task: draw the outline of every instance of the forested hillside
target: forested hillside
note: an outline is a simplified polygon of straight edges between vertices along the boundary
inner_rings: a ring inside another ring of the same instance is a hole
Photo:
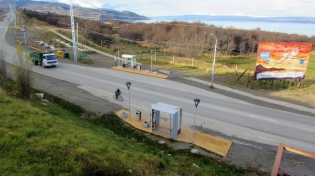
[[[110,25],[97,21],[85,19],[75,18],[75,23],[79,23],[78,24],[80,31],[80,35],[82,35],[87,39],[92,41],[95,43],[100,44],[102,40],[109,42],[107,43],[112,43],[112,37],[109,37],[112,35],[112,31],[113,27]],[[35,18],[38,20],[46,22],[51,25],[61,28],[71,29],[71,21],[69,16],[64,15],[60,15],[49,13],[42,13],[30,10],[24,9],[23,12],[28,18]]]
[[[191,23],[175,21],[171,22],[162,22],[146,24],[144,23],[137,23],[133,24],[129,23],[123,23],[107,24],[96,21],[76,18],[74,22],[79,24],[79,32],[87,39],[99,44],[104,40],[108,46],[113,43],[119,41],[165,52],[174,53],[179,56],[196,57],[209,52],[214,53],[215,37],[217,40],[217,52],[223,54],[232,55],[240,55],[249,54],[256,51],[259,42],[312,42],[314,48],[315,42],[315,36],[310,37],[303,35],[281,33],[262,31],[260,29],[246,30],[236,29],[232,27],[228,28],[217,27],[212,25],[208,25],[199,22]],[[47,13],[41,13],[23,9],[24,12],[28,17],[37,19],[43,21],[61,28],[70,28],[70,17]],[[113,36],[114,33],[118,33],[118,39],[120,40],[114,40],[117,35]]]

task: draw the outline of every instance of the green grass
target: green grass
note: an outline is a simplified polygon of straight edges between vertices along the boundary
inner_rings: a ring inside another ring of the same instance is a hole
[[[51,43],[52,41],[52,39],[60,38],[58,35],[49,31],[50,32],[45,32],[40,35],[39,37],[40,39],[44,39],[44,41],[49,42]]]
[[[217,55],[216,58],[216,63],[226,65],[236,65],[236,64],[240,66],[248,67],[250,62],[250,57],[246,56],[242,57],[238,57],[232,56],[224,57]],[[203,55],[197,58],[201,61],[208,62],[213,62],[213,56],[211,57]]]
[[[154,61],[154,60],[153,58],[152,63],[155,65],[161,65],[159,66],[164,65],[170,65],[170,63],[165,61],[161,61],[157,60],[159,61]],[[137,59],[137,62],[139,62],[147,64],[151,64],[151,60],[150,59],[140,58],[142,59]]]
[[[310,60],[309,61],[307,70],[306,75],[306,80],[313,80],[314,82],[315,78],[315,51],[312,51],[310,56]]]
[[[0,111],[0,175],[246,175],[245,173],[251,173],[258,175],[263,174],[258,172],[232,166],[208,157],[189,153],[188,151],[178,151],[149,139],[142,133],[132,128],[125,125],[114,113],[110,113],[98,116],[92,113],[87,113],[80,107],[52,95],[45,93],[45,98],[52,101],[45,106],[38,98],[33,95],[30,101],[21,100],[8,95],[0,88],[0,104],[2,111]],[[193,163],[199,166],[199,169],[192,166]],[[8,91],[10,86],[6,86],[6,90]],[[132,174],[128,170],[132,170]]]
[[[114,53],[103,47],[97,45],[91,44],[93,45],[89,44],[87,46],[91,47],[98,50],[103,52],[106,53],[110,54],[115,55]]]
[[[78,62],[79,62],[83,64],[91,65],[95,63],[95,61],[91,59],[88,58],[78,57]]]

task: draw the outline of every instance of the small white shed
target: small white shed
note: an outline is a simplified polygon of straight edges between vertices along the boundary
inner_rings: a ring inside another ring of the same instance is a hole
[[[151,115],[150,119],[151,123],[151,132],[158,133],[168,136],[174,139],[176,139],[181,132],[182,120],[182,108],[176,106],[163,103],[159,102],[154,102],[156,103],[151,104]],[[162,117],[160,112],[164,113],[162,112],[169,114],[169,118],[168,115],[163,117],[165,120],[169,121],[169,124],[165,124],[164,122],[163,126],[160,121]]]
[[[122,58],[125,59],[125,64],[128,64],[130,62],[130,68],[133,69],[136,64],[135,55],[124,54],[123,53]],[[130,61],[129,60],[130,58]]]

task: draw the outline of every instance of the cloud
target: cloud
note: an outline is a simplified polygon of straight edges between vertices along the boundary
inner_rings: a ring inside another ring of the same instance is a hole
[[[65,4],[69,4],[73,3],[74,4],[78,4],[83,7],[94,8],[101,8],[103,4],[103,2],[98,0],[91,0],[87,1],[81,0],[58,0],[58,2],[65,3]]]

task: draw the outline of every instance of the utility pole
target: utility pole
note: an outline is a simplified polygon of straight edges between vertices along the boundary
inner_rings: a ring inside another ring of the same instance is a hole
[[[214,77],[215,71],[215,67],[216,55],[217,41],[216,35],[215,37],[212,33],[211,36],[213,36],[215,39],[215,45],[214,58],[212,66],[212,76],[211,87],[213,87]]]
[[[10,6],[13,13],[15,25],[14,29],[15,41],[16,39],[16,12],[15,5],[14,7],[11,3]]]
[[[77,42],[76,40],[77,44],[76,47],[78,53],[79,42],[78,29],[79,31],[78,24],[77,22]]]
[[[75,32],[74,16],[73,15],[73,6],[71,2],[70,9],[71,22],[72,36],[73,45],[74,61],[78,62],[77,61],[77,46]]]
[[[151,49],[150,53],[151,51],[151,73],[152,71],[152,57],[153,51]]]

